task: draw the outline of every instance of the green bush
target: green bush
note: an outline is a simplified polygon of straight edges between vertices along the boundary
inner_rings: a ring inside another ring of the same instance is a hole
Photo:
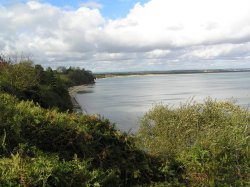
[[[79,187],[92,186],[119,186],[120,182],[121,182],[118,175],[112,170],[108,170],[104,171],[100,169],[90,170],[90,165],[88,162],[84,161],[80,161],[77,159],[73,159],[75,160],[64,162],[60,162],[57,166],[53,172],[52,176],[48,183],[51,185],[56,186],[75,186]]]
[[[6,180],[14,185],[21,184],[24,177],[20,176],[20,173],[24,173],[25,179],[25,184],[32,186],[41,186],[46,183],[58,186],[110,186],[114,185],[119,186],[130,186],[138,184],[149,184],[156,181],[172,180],[173,174],[161,168],[163,164],[161,160],[156,157],[147,154],[136,147],[135,141],[135,137],[122,132],[118,130],[107,120],[100,119],[94,116],[88,116],[71,113],[63,113],[56,110],[48,110],[40,107],[32,102],[23,101],[19,101],[14,97],[7,94],[0,94],[0,107],[1,111],[0,120],[0,135],[1,139],[0,152],[2,161],[5,162],[13,160],[13,155],[20,155],[20,162],[17,163],[18,167],[10,165],[10,167],[2,170],[7,172],[10,179]],[[0,174],[0,179],[3,180],[5,176]],[[14,173],[10,173],[14,167]],[[23,170],[17,168],[24,168]],[[45,173],[38,173],[43,171]]]
[[[12,154],[10,158],[0,158],[0,186],[75,186],[79,187],[92,186],[110,186],[115,185],[119,186],[120,182],[121,182],[119,178],[113,170],[108,170],[104,172],[102,169],[97,169],[91,170],[89,162],[83,161],[79,161],[76,157],[70,161],[59,161],[58,157],[51,155],[46,155],[42,154],[36,157],[25,157],[18,153],[14,155]]]
[[[1,158],[0,161],[0,186],[45,186],[48,182],[49,177],[52,175],[52,171],[56,165],[57,161],[58,160],[52,159],[54,157],[44,157],[40,156],[35,158],[28,158],[24,159],[18,153],[15,155],[12,154],[10,158]]]
[[[249,137],[250,133],[250,116],[249,111],[243,109],[238,106],[228,102],[219,102],[208,99],[202,104],[187,104],[177,108],[171,108],[167,106],[157,106],[147,113],[142,120],[138,136],[140,142],[140,146],[151,154],[165,158],[167,160],[177,160],[183,168],[185,172],[184,177],[192,186],[245,186],[250,185],[250,141]]]

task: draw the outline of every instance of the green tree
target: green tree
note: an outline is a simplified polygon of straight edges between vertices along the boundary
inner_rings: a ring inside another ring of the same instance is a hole
[[[31,61],[26,61],[16,64],[11,64],[1,69],[1,81],[2,85],[7,85],[12,89],[22,90],[21,91],[27,90],[38,85],[38,77],[35,71],[34,70],[33,65]]]
[[[60,66],[55,70],[59,73],[61,73],[65,74],[67,71],[66,67],[62,66]]]
[[[80,69],[71,69],[70,71],[69,69],[68,75],[67,75],[72,85],[90,84],[93,84],[95,79],[95,78],[91,72],[89,71],[87,71],[83,69],[82,70]]]

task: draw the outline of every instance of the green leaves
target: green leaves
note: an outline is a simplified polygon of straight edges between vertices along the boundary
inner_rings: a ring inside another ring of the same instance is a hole
[[[151,154],[160,156],[168,160],[177,160],[182,163],[186,172],[184,176],[186,181],[190,181],[191,185],[196,186],[223,186],[227,185],[238,186],[246,186],[250,180],[249,176],[250,170],[250,142],[249,138],[250,120],[250,112],[238,106],[228,102],[219,102],[208,99],[202,104],[187,104],[175,109],[164,106],[157,106],[147,113],[142,120],[140,129],[138,135],[140,141],[140,145]]]
[[[4,176],[8,176],[8,185],[11,184],[27,186],[42,186],[46,185],[59,186],[127,186],[148,184],[152,181],[160,181],[165,180],[165,172],[160,171],[161,162],[158,158],[150,156],[136,147],[135,141],[135,137],[117,130],[114,125],[107,120],[99,118],[95,116],[88,116],[71,113],[58,112],[57,110],[48,110],[40,107],[32,102],[23,101],[19,101],[12,96],[5,94],[0,94],[0,106],[1,110],[0,117],[0,134],[2,146],[5,150],[1,152],[0,163],[10,163],[15,158],[10,155],[18,155],[19,161],[12,162],[17,164],[4,167],[3,171],[8,174],[0,176],[0,185],[7,185],[4,181]]]
[[[9,65],[2,69],[1,72],[1,80],[5,85],[8,84],[11,88],[19,90],[26,90],[37,85],[38,85],[38,78],[32,66],[32,62],[28,61],[25,61],[18,64]]]
[[[72,110],[72,105],[69,94],[67,90],[67,86],[65,85],[64,81],[57,77],[57,73],[52,70],[51,68],[46,71],[44,71],[42,67],[38,65],[34,67],[31,61],[25,61],[17,64],[7,64],[0,68],[0,91],[6,92],[11,94],[22,100],[32,100],[35,102],[39,103],[42,107],[47,108],[57,108],[63,111]]]

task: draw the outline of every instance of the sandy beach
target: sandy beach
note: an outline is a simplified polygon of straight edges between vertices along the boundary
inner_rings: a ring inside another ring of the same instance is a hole
[[[73,111],[77,112],[78,113],[82,113],[87,114],[87,111],[79,105],[78,100],[77,102],[76,96],[78,92],[84,91],[87,85],[82,85],[78,86],[74,86],[69,88],[68,91],[71,98],[71,101],[73,105]]]

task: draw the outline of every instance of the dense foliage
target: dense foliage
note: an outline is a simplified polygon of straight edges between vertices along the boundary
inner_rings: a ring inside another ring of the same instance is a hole
[[[134,137],[118,131],[109,121],[99,119],[94,116],[89,116],[79,115],[72,113],[61,113],[55,110],[49,110],[41,108],[32,102],[24,101],[19,101],[14,97],[7,94],[0,94],[0,153],[0,186],[106,186],[123,186],[142,185],[149,184],[154,181],[162,181],[167,179],[171,180],[173,174],[161,170],[162,162],[157,157],[150,156],[136,147],[134,142]]]
[[[167,106],[157,106],[147,113],[142,120],[138,136],[140,141],[140,146],[151,154],[157,156],[163,157],[168,162],[175,160],[180,164],[185,172],[182,176],[190,186],[250,186],[250,180],[250,116],[249,111],[242,109],[238,106],[227,102],[217,102],[209,99],[203,104],[188,104],[176,109],[170,108]]]
[[[49,109],[44,109],[32,102],[26,101],[20,101],[16,98],[7,94],[0,94],[0,186],[136,186],[248,186],[250,181],[250,144],[249,140],[250,130],[250,116],[249,112],[233,104],[225,102],[219,102],[208,100],[203,104],[184,105],[176,109],[165,106],[157,106],[147,113],[142,120],[140,129],[137,137],[119,131],[108,120],[100,119],[95,116],[89,116],[71,113],[64,113]]]
[[[67,69],[68,68],[62,67],[58,67],[56,71],[57,75],[62,79],[64,80],[68,87],[80,85],[87,84],[94,84],[95,82],[95,76],[91,73],[93,72],[84,69],[76,68],[71,67]]]
[[[14,95],[20,99],[25,100],[32,100],[38,103],[45,108],[57,108],[61,111],[72,110],[73,107],[71,101],[68,91],[68,87],[72,86],[84,84],[90,84],[94,83],[95,78],[91,72],[83,69],[64,68],[65,71],[57,71],[50,68],[45,69],[39,65],[33,65],[31,61],[28,60],[15,64],[4,62],[0,57],[0,90]]]

